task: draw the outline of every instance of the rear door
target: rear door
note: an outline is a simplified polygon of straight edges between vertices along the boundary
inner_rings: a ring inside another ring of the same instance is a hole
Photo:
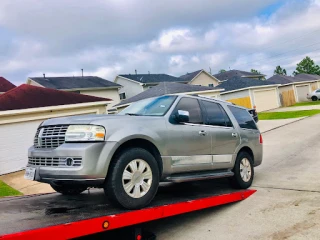
[[[211,150],[213,165],[213,169],[218,169],[229,168],[232,164],[233,155],[234,155],[237,148],[240,143],[240,139],[239,134],[233,126],[231,121],[223,107],[218,103],[208,101],[204,100],[200,100],[205,113],[205,118],[204,123],[208,126],[208,130],[210,133],[212,141],[212,146]]]

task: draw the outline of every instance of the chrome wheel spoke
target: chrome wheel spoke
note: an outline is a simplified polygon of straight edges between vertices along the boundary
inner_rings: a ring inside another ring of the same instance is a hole
[[[124,185],[124,188],[127,193],[130,193],[131,192],[133,187],[134,187],[134,185],[131,181],[129,182],[128,183]]]
[[[146,163],[144,161],[140,161],[139,164],[138,170],[142,173],[143,173],[146,167]]]
[[[131,180],[133,176],[134,175],[127,170],[125,170],[123,174],[123,180]]]
[[[142,174],[144,180],[145,179],[147,180],[152,179],[152,174],[151,170],[148,169],[147,171]]]
[[[130,162],[129,165],[132,171],[133,174],[136,170],[137,172],[137,162],[138,161],[134,160]]]
[[[244,182],[248,182],[251,178],[251,165],[250,161],[246,158],[243,158],[240,163],[240,175],[242,179]]]
[[[144,192],[147,192],[149,190],[150,186],[149,184],[143,181],[143,182],[141,186]]]
[[[137,198],[141,197],[140,187],[137,183],[134,187],[134,189],[133,194],[135,198]]]

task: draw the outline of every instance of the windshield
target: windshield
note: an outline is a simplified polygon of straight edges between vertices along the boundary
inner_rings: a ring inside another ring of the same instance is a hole
[[[175,100],[177,96],[160,96],[162,97],[151,98],[132,103],[132,104],[120,112],[119,115],[134,115],[153,116],[161,116],[165,115],[167,111],[168,111]]]

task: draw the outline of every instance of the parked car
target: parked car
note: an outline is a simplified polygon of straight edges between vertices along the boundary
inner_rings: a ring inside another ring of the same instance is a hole
[[[137,209],[147,206],[153,199],[157,191],[159,182],[183,182],[206,179],[229,177],[233,187],[245,189],[251,186],[254,175],[254,167],[261,164],[263,155],[262,138],[255,122],[246,108],[241,107],[222,101],[192,96],[166,95],[160,97],[152,98],[133,103],[117,115],[93,115],[68,117],[45,120],[39,127],[34,138],[34,144],[29,150],[25,178],[50,184],[54,190],[60,193],[70,195],[79,194],[89,187],[103,188],[110,200],[128,209]]]
[[[309,93],[307,94],[307,98],[313,100],[311,101],[315,101],[320,100],[320,88],[316,90],[311,93]]]

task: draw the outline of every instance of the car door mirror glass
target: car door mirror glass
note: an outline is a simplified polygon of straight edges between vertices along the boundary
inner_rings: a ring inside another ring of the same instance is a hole
[[[189,111],[182,110],[178,110],[176,116],[176,120],[180,123],[184,123],[189,122],[189,115],[190,117]]]

